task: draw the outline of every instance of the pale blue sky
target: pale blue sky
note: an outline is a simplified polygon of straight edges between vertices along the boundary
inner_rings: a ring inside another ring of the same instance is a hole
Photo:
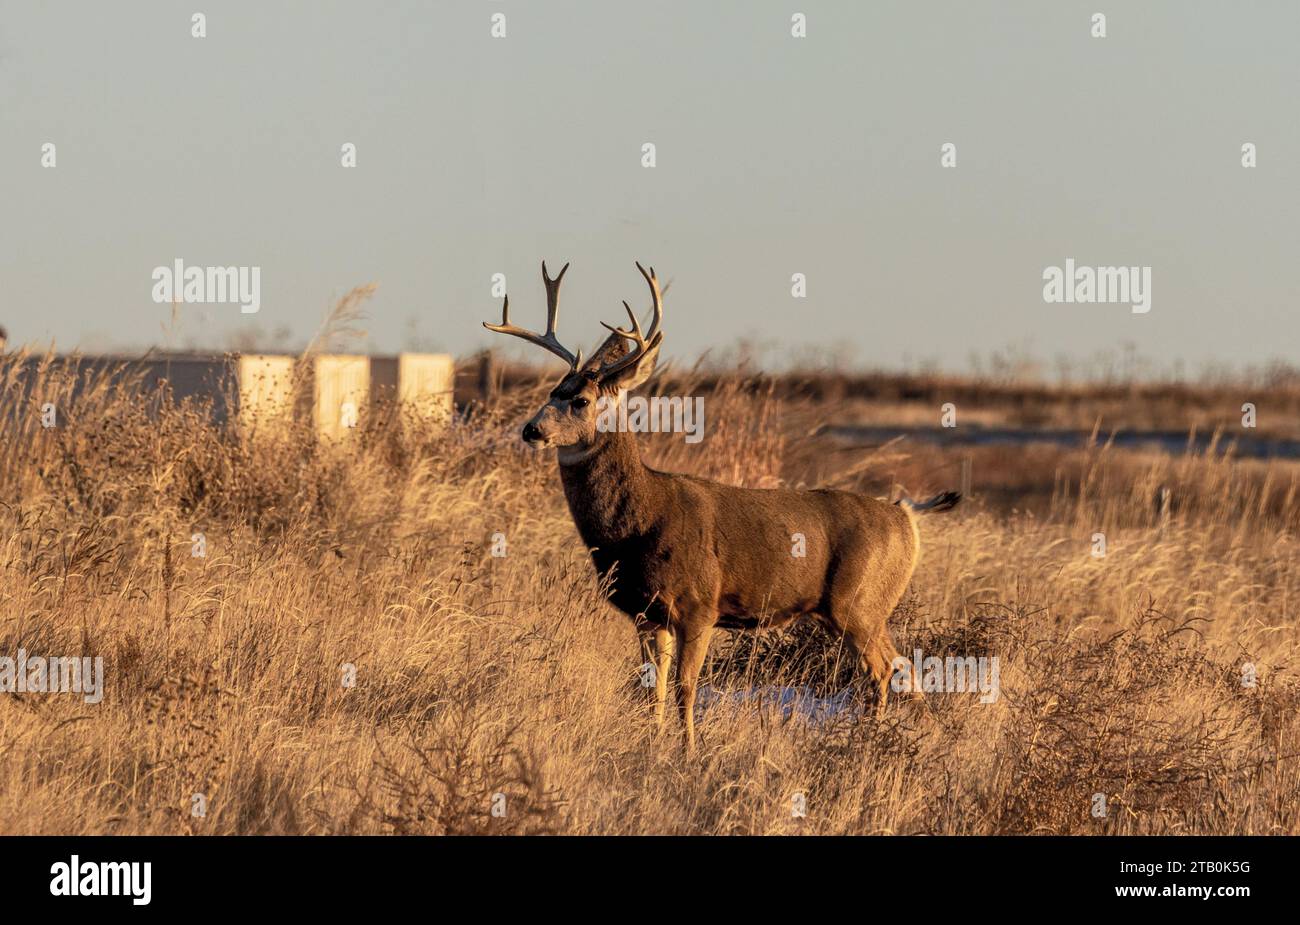
[[[578,347],[598,340],[598,320],[620,320],[620,299],[646,304],[635,258],[672,280],[664,355],[685,359],[743,336],[787,347],[840,349],[861,365],[896,367],[928,357],[960,370],[970,355],[1021,342],[1043,357],[1084,356],[1129,342],[1159,363],[1296,361],[1300,335],[1295,251],[1300,213],[1299,4],[1155,2],[560,2],[556,0],[458,0],[454,2],[0,2],[0,320],[15,342],[56,340],[60,348],[159,345],[170,308],[151,302],[151,269],[180,257],[192,264],[260,265],[263,310],[251,317],[228,305],[191,306],[174,341],[222,345],[247,324],[305,340],[332,299],[363,281],[381,284],[366,325],[378,350],[420,342],[463,353],[493,341],[478,322],[500,317],[490,275],[507,273],[516,322],[540,327],[544,302],[537,264],[574,262],[563,293],[561,336]],[[1041,271],[1070,257],[1082,264],[1153,266],[1153,310],[1144,316],[1117,305],[1044,305]],[[808,274],[808,299],[790,298],[790,273]],[[791,12],[808,14],[808,38],[789,37]],[[939,168],[940,144],[957,143],[957,169]],[[1108,14],[1108,38],[1089,37],[1093,11]],[[340,144],[357,144],[359,167],[339,167]],[[508,38],[489,37],[491,13],[506,13]],[[1240,167],[1240,145],[1258,144],[1259,167]],[[189,36],[193,11],[207,14],[208,38]],[[58,167],[40,167],[41,144],[57,143]],[[644,141],[657,144],[658,167],[640,166]]]

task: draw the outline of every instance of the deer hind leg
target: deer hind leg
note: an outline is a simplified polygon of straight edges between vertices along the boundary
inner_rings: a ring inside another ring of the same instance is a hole
[[[882,625],[878,634],[869,642],[859,650],[863,665],[870,674],[878,689],[877,718],[883,717],[893,674],[894,659],[898,657],[898,653],[892,642],[887,629]]]
[[[876,693],[876,717],[881,718],[884,713],[893,674],[893,659],[898,655],[888,634],[883,628],[874,634],[870,630],[856,631],[853,625],[846,627],[837,624],[836,628],[842,632],[843,637],[856,657],[861,670],[869,676]]]
[[[892,607],[873,602],[873,596],[862,592],[865,582],[856,576],[839,575],[833,581],[830,612],[830,622],[844,637],[856,655],[863,671],[869,675],[877,692],[877,718],[883,716],[893,675],[894,660],[898,655],[886,626]]]

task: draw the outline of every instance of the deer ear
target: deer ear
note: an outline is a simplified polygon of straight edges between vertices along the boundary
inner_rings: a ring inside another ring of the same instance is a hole
[[[649,347],[635,364],[602,381],[601,387],[612,392],[623,390],[631,391],[645,382],[653,372],[658,358],[661,339],[657,338],[653,345]]]

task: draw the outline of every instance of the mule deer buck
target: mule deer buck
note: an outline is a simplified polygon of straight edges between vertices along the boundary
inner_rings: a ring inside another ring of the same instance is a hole
[[[556,334],[560,286],[568,263],[553,280],[542,265],[547,301],[547,327],[543,335],[512,325],[506,296],[500,324],[483,323],[489,330],[522,338],[559,356],[569,367],[543,407],[524,426],[521,437],[533,447],[557,447],[562,482],[571,514],[600,577],[609,582],[611,602],[635,621],[644,647],[654,640],[656,719],[662,727],[670,666],[677,653],[677,696],[688,752],[694,750],[694,705],[698,679],[714,629],[773,628],[803,617],[817,617],[843,636],[877,686],[879,710],[883,710],[896,655],[885,623],[910,582],[920,543],[912,512],[951,510],[961,496],[947,491],[922,504],[887,502],[843,491],[736,488],[693,476],[658,471],[643,464],[634,433],[598,427],[598,409],[643,383],[653,372],[662,340],[662,293],[654,272],[636,264],[650,290],[653,316],[645,332],[625,301],[630,329],[603,325],[612,332],[589,361],[562,346]],[[803,557],[793,555],[798,533],[804,537]]]

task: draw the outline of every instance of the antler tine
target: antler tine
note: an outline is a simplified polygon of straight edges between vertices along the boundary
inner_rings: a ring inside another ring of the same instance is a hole
[[[652,339],[658,332],[662,319],[663,308],[662,293],[653,267],[648,271],[637,261],[636,266],[647,283],[651,291],[652,298],[653,316],[650,332],[647,336]]]
[[[559,288],[563,278],[570,265],[567,261],[557,276],[553,279],[548,276],[545,261],[542,261],[542,273],[547,295],[547,334],[554,336],[558,319],[558,302]]]
[[[628,315],[632,325],[632,330],[627,331],[604,322],[599,322],[607,329],[626,338],[635,340],[639,343],[644,341],[644,337],[638,321],[633,311],[625,299],[622,303]]]
[[[491,331],[518,337],[543,348],[566,361],[572,370],[579,368],[582,362],[582,354],[580,350],[576,355],[560,344],[556,335],[556,329],[558,318],[558,298],[560,285],[570,263],[566,263],[554,280],[549,276],[544,260],[542,266],[542,273],[547,295],[547,328],[545,334],[540,334],[515,326],[509,321],[508,310],[508,295],[504,297],[503,305],[502,322],[498,326],[483,321],[483,326]]]
[[[649,351],[658,346],[662,339],[662,334],[659,329],[662,319],[662,295],[653,267],[648,271],[638,262],[635,264],[650,288],[652,297],[653,316],[649,332],[643,332],[636,315],[625,300],[623,304],[631,322],[632,330],[626,330],[601,322],[604,326],[613,332],[635,342],[634,348],[621,358],[603,366],[598,370],[598,374],[602,379],[616,374],[638,362]]]

